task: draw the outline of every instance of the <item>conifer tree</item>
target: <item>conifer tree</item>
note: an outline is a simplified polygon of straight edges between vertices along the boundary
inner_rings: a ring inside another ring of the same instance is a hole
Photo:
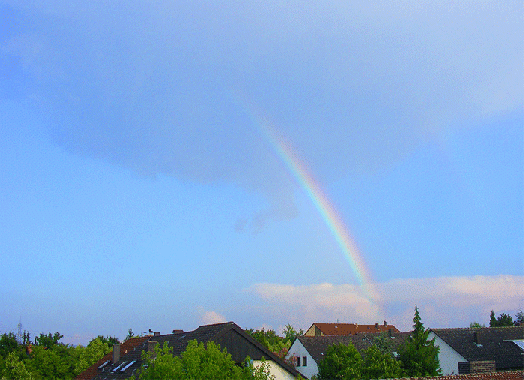
[[[399,349],[399,359],[401,362],[401,366],[406,376],[414,377],[425,376],[435,376],[441,374],[440,364],[438,359],[439,347],[435,346],[434,339],[428,341],[429,330],[424,328],[420,316],[418,308],[416,306],[415,311],[413,331],[408,339]]]

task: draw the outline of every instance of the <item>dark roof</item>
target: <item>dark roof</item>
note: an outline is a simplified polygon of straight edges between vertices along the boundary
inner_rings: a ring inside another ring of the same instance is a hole
[[[313,323],[311,327],[307,330],[309,331],[312,327],[316,327],[323,335],[333,336],[334,335],[353,335],[359,333],[369,333],[386,332],[391,329],[394,332],[400,332],[395,326],[391,325],[383,324],[365,325],[361,325],[354,323]]]
[[[479,373],[471,374],[455,375],[451,375],[432,377],[419,377],[413,378],[391,379],[392,380],[452,380],[520,380],[524,379],[524,371],[500,371],[502,372]]]
[[[497,370],[501,370],[520,369],[524,368],[524,350],[511,341],[524,339],[524,326],[517,326],[513,327],[468,328],[442,329],[432,329],[432,331],[469,362],[477,361],[494,360]]]
[[[111,361],[106,364],[102,369],[97,368],[103,363],[93,366],[97,374],[90,379],[126,379],[135,374],[142,364],[142,352],[147,351],[149,342],[156,342],[162,346],[166,341],[173,350],[174,356],[179,356],[186,348],[188,343],[193,340],[204,343],[212,341],[220,346],[221,350],[225,348],[235,362],[239,364],[244,362],[247,356],[254,360],[259,360],[263,358],[273,361],[294,376],[301,375],[296,369],[279,358],[241,329],[239,326],[232,322],[201,326],[192,332],[177,332],[173,334],[150,336],[144,337],[141,344],[126,352],[121,349],[120,359],[115,364]]]
[[[316,362],[319,363],[323,358],[329,346],[336,344],[343,344],[347,345],[351,342],[359,352],[368,348],[373,345],[375,337],[379,337],[382,333],[361,333],[356,335],[338,336],[299,336],[298,339]],[[397,352],[399,346],[407,340],[410,334],[409,332],[393,332],[390,334],[384,334],[384,336],[388,337],[391,343],[392,352]]]
[[[112,360],[113,356],[113,351],[107,354],[90,367],[78,375],[74,380],[88,380],[92,379],[97,375],[98,371],[98,367],[105,363],[109,364]],[[135,338],[131,338],[122,343],[120,347],[121,353],[126,353],[131,351],[148,339],[148,337],[137,337]]]

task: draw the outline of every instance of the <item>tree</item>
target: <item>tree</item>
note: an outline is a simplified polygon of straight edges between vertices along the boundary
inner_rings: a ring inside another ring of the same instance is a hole
[[[131,328],[128,329],[128,334],[124,340],[124,341],[128,341],[127,340],[132,338],[135,337],[135,336]]]
[[[515,325],[519,325],[524,324],[524,312],[521,310],[516,314],[515,319]]]
[[[26,344],[20,344],[16,341],[16,337],[14,333],[4,334],[0,337],[0,379],[72,379],[84,370],[93,364],[111,350],[108,343],[104,342],[99,338],[93,339],[87,347],[66,345],[59,342],[63,336],[59,332],[53,333],[41,334],[35,338],[35,345],[31,346],[28,333],[24,333],[23,340]],[[111,338],[103,338],[108,341]]]
[[[25,361],[26,367],[31,373],[34,378],[41,379],[72,379],[74,375],[75,362],[71,347],[61,344],[57,344],[49,348],[46,346],[34,346],[32,352],[30,359]]]
[[[483,328],[486,326],[484,325],[479,324],[481,323],[476,322],[472,322],[469,327],[473,329],[478,328]]]
[[[284,359],[288,352],[288,350],[291,346],[291,340],[287,338],[283,338],[277,335],[274,330],[270,329],[266,330],[263,327],[261,330],[257,330],[249,329],[244,331],[252,336],[256,340],[272,352],[282,359]],[[288,333],[297,333],[291,326],[292,332],[288,331]]]
[[[514,323],[512,317],[508,314],[503,313],[501,314],[496,318],[495,319],[495,314],[493,310],[492,309],[490,316],[490,327],[497,327],[514,326]]]
[[[362,378],[366,380],[371,379],[380,379],[395,378],[400,376],[402,372],[400,362],[392,357],[391,352],[384,352],[376,345],[372,345],[363,352],[363,357]]]
[[[89,343],[88,346],[92,342],[96,340],[98,340],[103,343],[107,344],[110,348],[113,347],[114,344],[118,344],[120,343],[119,339],[115,337],[109,336],[106,337],[102,335],[98,335],[97,337],[92,339]]]
[[[95,363],[105,355],[111,351],[111,347],[107,341],[102,340],[99,335],[99,337],[92,339],[86,347],[78,346],[74,348],[75,352],[75,375],[79,374],[89,367]]]
[[[15,334],[11,332],[12,333],[4,333],[0,338],[0,357],[5,357],[10,353],[16,350],[18,350],[17,349],[19,345]]]
[[[49,333],[46,335],[42,333],[37,337],[35,339],[35,343],[36,345],[45,347],[50,348],[58,344],[59,340],[64,337],[59,332],[55,332],[54,334]]]
[[[392,356],[393,349],[393,345],[390,337],[388,332],[383,332],[373,338],[373,345],[375,345],[379,350],[381,352],[390,356]]]
[[[213,342],[209,342],[205,345],[194,340],[189,342],[187,347],[180,357],[176,357],[172,355],[172,350],[165,341],[164,346],[157,345],[153,352],[148,352],[143,354],[144,363],[139,374],[139,378],[148,380],[159,379],[190,379],[245,380],[243,379],[264,380],[273,379],[274,377],[270,375],[266,365],[255,368],[248,362],[242,367],[236,364],[226,350],[220,350],[220,347]]]
[[[341,343],[329,346],[323,358],[318,365],[319,370],[318,375],[318,380],[345,379],[343,380],[362,379],[362,370],[363,362],[362,357],[353,344],[346,345]]]
[[[441,372],[438,357],[439,347],[435,346],[434,339],[428,341],[429,331],[425,329],[421,321],[420,315],[417,306],[415,309],[415,315],[413,319],[414,324],[414,328],[409,338],[399,349],[399,358],[403,372],[407,376],[413,377],[428,376],[438,376]]]
[[[3,379],[16,379],[27,380],[35,378],[27,368],[24,362],[16,352],[12,350],[7,356],[0,365],[0,377]]]
[[[288,324],[284,328],[283,332],[284,338],[284,342],[289,342],[291,346],[292,345],[295,339],[299,336],[304,335],[304,333],[302,329],[298,331],[296,331],[292,325]]]

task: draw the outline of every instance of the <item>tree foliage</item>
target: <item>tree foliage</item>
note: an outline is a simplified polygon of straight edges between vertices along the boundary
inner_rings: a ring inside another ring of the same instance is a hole
[[[4,333],[0,338],[0,355],[1,357],[5,357],[10,353],[14,351],[18,348],[18,342],[14,333],[10,332],[12,333]]]
[[[393,357],[389,346],[380,348],[377,344],[374,344],[360,354],[351,343],[349,345],[341,344],[332,345],[328,349],[323,359],[318,365],[319,369],[318,380],[345,379],[362,379],[366,380],[371,379],[378,379],[399,377],[402,373],[400,362]],[[377,340],[379,344],[382,341]]]
[[[476,328],[484,328],[485,326],[486,325],[482,325],[478,322],[472,322],[469,327],[473,329]]]
[[[490,314],[490,327],[497,327],[514,326],[514,323],[512,317],[508,314],[503,313],[501,314],[496,318],[495,319],[495,314],[493,310],[492,310]]]
[[[95,363],[101,358],[112,350],[112,345],[110,346],[106,339],[101,339],[101,335],[96,338],[92,339],[86,347],[79,346],[75,348],[77,352],[74,354],[77,358],[75,372],[80,373],[88,368]]]
[[[226,379],[239,380],[249,379],[256,380],[266,380],[275,378],[269,374],[269,370],[265,364],[255,368],[247,361],[243,367],[237,365],[226,350],[221,350],[220,347],[213,342],[209,342],[205,345],[194,340],[189,342],[187,347],[180,357],[172,356],[172,350],[165,341],[163,346],[157,345],[153,352],[147,352],[143,354],[144,363],[139,374],[139,378],[147,380],[166,379],[207,379],[228,380]]]
[[[13,333],[3,334],[0,338],[0,379],[72,379],[84,370],[93,364],[103,356],[110,351],[108,344],[103,342],[98,338],[92,340],[87,347],[79,346],[74,347],[59,342],[62,337],[60,333],[41,334],[35,338],[34,346],[27,339],[20,344]]]
[[[362,379],[381,379],[394,378],[398,377],[402,374],[401,365],[399,361],[392,357],[391,352],[382,351],[377,345],[372,345],[362,353],[363,358],[362,373]]]
[[[399,349],[399,358],[404,375],[412,377],[429,376],[435,376],[441,373],[438,357],[439,347],[435,345],[434,339],[428,340],[429,331],[422,324],[418,308],[415,308],[415,315],[413,319],[414,324],[414,328],[409,338]]]
[[[283,337],[284,342],[289,342],[289,345],[292,345],[295,339],[299,336],[304,335],[304,331],[301,329],[297,332],[291,324],[287,324],[283,330],[284,339]]]
[[[284,330],[285,337],[278,336],[275,331],[271,329],[266,330],[263,328],[260,330],[247,329],[245,332],[250,335],[256,340],[264,346],[270,351],[282,359],[285,358],[291,345],[294,340],[302,331],[298,332],[290,325],[288,324]]]
[[[329,346],[323,358],[318,365],[318,380],[345,379],[343,380],[362,379],[362,372],[363,360],[361,355],[358,351],[352,344],[346,345],[341,343]]]
[[[517,325],[524,324],[524,312],[521,310],[516,314],[515,319],[515,325]]]
[[[35,339],[35,345],[50,348],[58,344],[59,340],[64,337],[58,332],[53,333],[55,334],[48,333],[47,335],[42,333],[37,337]]]
[[[109,348],[113,347],[114,344],[120,344],[120,342],[118,338],[112,336],[108,336],[98,335],[97,337],[92,339],[88,345],[88,347],[91,342],[98,340],[103,343],[107,344]]]

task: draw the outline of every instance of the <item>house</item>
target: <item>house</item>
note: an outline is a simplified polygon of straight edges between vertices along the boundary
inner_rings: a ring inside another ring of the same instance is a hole
[[[518,370],[524,369],[524,326],[509,327],[471,328],[430,329],[429,339],[435,339],[435,345],[440,347],[439,360],[444,375],[499,371]]]
[[[304,336],[330,336],[353,335],[360,333],[377,333],[390,331],[399,333],[399,331],[394,325],[388,325],[385,320],[383,325],[376,323],[373,325],[361,325],[354,323],[313,323],[309,329],[305,332]]]
[[[329,346],[336,344],[343,344],[347,345],[351,343],[356,347],[358,351],[362,351],[374,344],[374,339],[382,334],[379,333],[361,333],[354,335],[299,336],[293,343],[288,352],[287,358],[294,361],[297,369],[304,377],[309,378],[318,374],[318,366]],[[407,340],[410,334],[409,332],[394,332],[391,328],[385,336],[389,341],[394,355],[401,344]]]
[[[103,368],[112,362],[112,361],[117,350],[119,355],[121,353],[126,354],[134,350],[139,346],[143,344],[148,338],[147,336],[143,337],[139,337],[131,338],[119,345],[115,345],[119,348],[114,347],[113,351],[107,354],[90,367],[78,375],[74,380],[90,380],[96,377],[98,373],[98,369]]]
[[[136,374],[142,363],[142,351],[152,351],[157,344],[163,345],[165,341],[173,351],[173,355],[178,356],[186,349],[188,343],[193,340],[205,343],[212,341],[228,352],[237,364],[242,364],[249,355],[255,366],[265,359],[271,374],[278,380],[294,379],[301,374],[292,366],[282,360],[232,322],[201,326],[192,332],[184,332],[180,330],[174,330],[172,334],[162,335],[158,333],[140,338],[135,338],[131,345],[127,344],[131,339],[120,345],[114,345],[113,352],[109,358],[105,357],[77,377],[77,379],[87,380],[116,379],[127,379]]]
[[[392,380],[524,380],[524,370],[519,371],[512,371],[492,372],[482,373],[455,375],[448,375],[432,377],[417,377],[397,379],[389,379]]]

